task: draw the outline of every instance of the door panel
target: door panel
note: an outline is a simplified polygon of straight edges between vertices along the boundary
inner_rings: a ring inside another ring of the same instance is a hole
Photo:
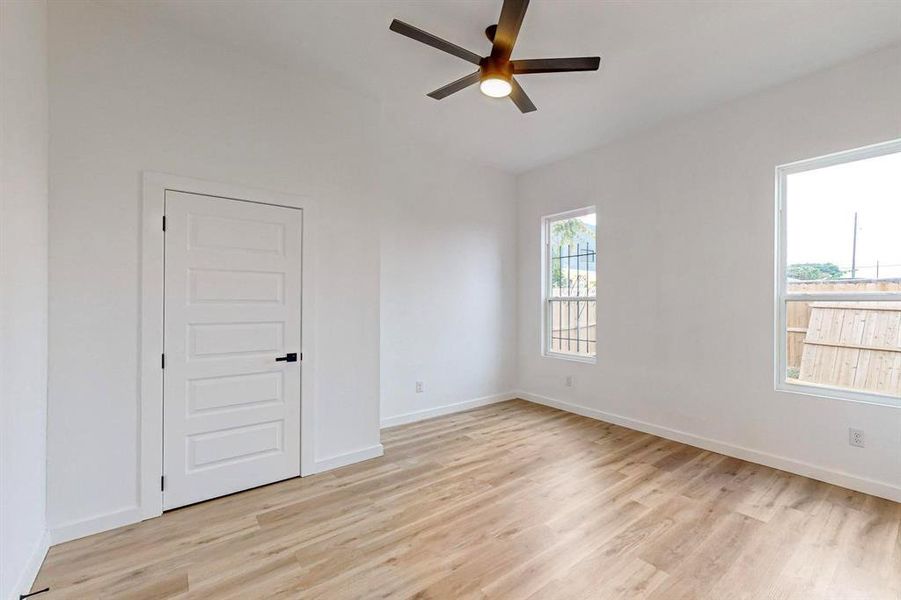
[[[212,377],[188,381],[187,398],[187,416],[220,410],[227,410],[264,404],[283,403],[283,373],[270,372],[266,373],[246,374]]]
[[[189,273],[189,299],[192,304],[209,303],[251,302],[258,303],[282,303],[284,299],[284,275],[280,273],[244,271],[231,271],[204,269],[191,269]]]
[[[300,475],[300,362],[276,362],[277,357],[301,351],[301,252],[302,212],[296,209],[168,191],[166,195],[165,272],[164,468],[166,481],[163,502],[165,510]]]
[[[237,463],[244,460],[257,458],[263,455],[280,454],[284,449],[282,445],[283,422],[278,420],[266,423],[235,427],[212,432],[191,435],[187,438],[188,446],[188,472],[194,472],[201,469]]]
[[[262,322],[260,323],[209,323],[188,325],[188,335],[190,342],[189,358],[217,357],[242,354],[277,353],[284,345],[284,324],[280,322]]]

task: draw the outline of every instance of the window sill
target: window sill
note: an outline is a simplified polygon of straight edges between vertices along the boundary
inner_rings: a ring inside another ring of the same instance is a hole
[[[897,408],[901,406],[901,397],[891,396],[882,394],[858,391],[808,383],[793,383],[784,380],[776,383],[775,390],[779,392],[792,393],[829,399],[863,403]]]
[[[597,357],[586,357],[566,354],[551,352],[544,352],[543,357],[547,358],[558,359],[586,364],[597,364]]]

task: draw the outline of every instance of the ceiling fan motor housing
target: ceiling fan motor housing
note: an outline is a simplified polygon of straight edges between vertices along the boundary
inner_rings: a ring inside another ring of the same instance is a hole
[[[491,78],[503,79],[507,81],[511,81],[513,74],[513,66],[511,61],[495,59],[489,56],[482,59],[480,66],[480,79],[483,80]]]

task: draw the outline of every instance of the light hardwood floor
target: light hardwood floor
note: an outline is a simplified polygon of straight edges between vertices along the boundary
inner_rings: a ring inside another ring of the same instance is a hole
[[[154,520],[52,547],[33,589],[51,586],[51,592],[36,598],[149,598],[473,598],[590,599],[627,598],[732,600],[742,598],[871,600],[901,599],[901,504],[895,503],[630,430],[521,401],[509,402],[383,431],[385,457],[316,476],[296,479],[174,511]]]

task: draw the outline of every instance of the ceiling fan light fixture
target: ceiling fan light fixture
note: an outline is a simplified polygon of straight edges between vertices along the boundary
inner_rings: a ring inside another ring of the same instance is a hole
[[[512,92],[513,87],[512,82],[513,71],[512,66],[508,61],[502,61],[488,57],[482,60],[480,67],[480,91],[485,95],[494,98],[504,98],[509,96]]]
[[[490,76],[480,80],[480,91],[485,95],[494,98],[503,98],[509,96],[512,91],[512,86],[509,80],[499,76]]]

